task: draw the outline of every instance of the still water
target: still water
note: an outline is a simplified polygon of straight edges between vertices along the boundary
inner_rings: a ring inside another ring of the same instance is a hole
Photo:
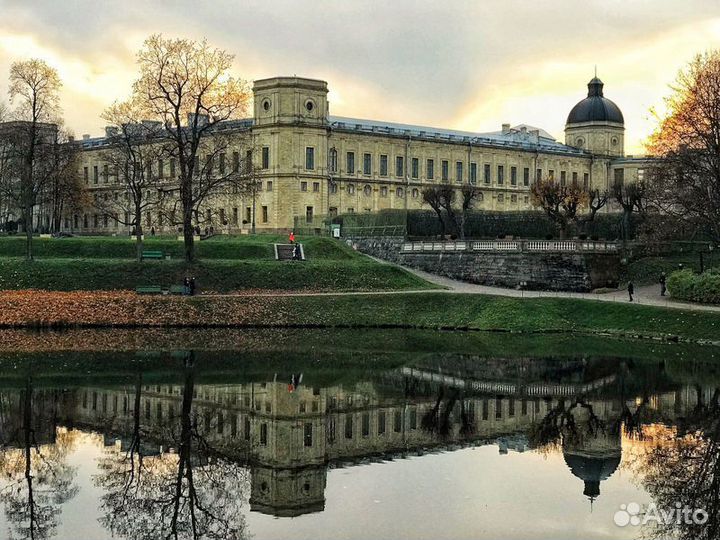
[[[470,539],[718,538],[720,483],[719,372],[715,351],[604,340],[535,339],[399,332],[327,333],[307,331],[293,333],[141,334],[117,331],[52,334],[2,334],[5,350],[0,357],[0,538],[127,538]],[[695,520],[643,521],[652,505],[663,510],[702,509]]]

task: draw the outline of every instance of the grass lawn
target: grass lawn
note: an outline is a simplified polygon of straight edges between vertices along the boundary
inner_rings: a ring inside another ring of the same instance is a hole
[[[70,258],[135,259],[136,243],[127,236],[117,237],[103,237],[42,238],[36,237],[32,240],[35,259],[52,258]],[[219,235],[195,243],[197,259],[242,259],[259,260],[274,259],[273,243],[287,243],[287,237],[283,235]],[[342,243],[328,238],[299,236],[297,240],[303,244],[306,258],[315,260],[320,259],[345,260],[361,258],[361,256]],[[184,259],[183,242],[173,237],[153,237],[145,236],[144,249],[161,251],[175,259]],[[0,257],[25,257],[25,238],[17,235],[0,237]]]
[[[332,239],[316,237],[297,238],[303,245],[307,261],[300,262],[275,261],[273,243],[287,243],[285,235],[228,236],[220,235],[197,243],[198,262],[188,266],[183,259],[183,243],[174,238],[158,237],[146,239],[145,249],[162,251],[171,256],[170,260],[150,260],[139,263],[134,260],[135,243],[126,237],[82,237],[51,239],[36,238],[34,242],[35,261],[28,263],[23,260],[24,240],[20,237],[0,237],[0,290],[38,289],[63,291],[84,290],[134,290],[136,286],[155,285],[166,287],[181,284],[186,275],[195,277],[200,291],[225,293],[251,289],[324,291],[361,291],[427,289],[436,287],[406,271],[393,266],[380,264],[356,252],[343,243]]]

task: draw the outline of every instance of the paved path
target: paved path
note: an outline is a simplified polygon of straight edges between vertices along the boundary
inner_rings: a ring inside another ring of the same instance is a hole
[[[629,303],[627,291],[621,290],[603,293],[586,293],[539,291],[525,291],[514,289],[474,284],[445,277],[403,266],[404,269],[429,282],[445,287],[447,292],[493,295],[514,297],[533,298],[545,297],[564,298],[577,298],[601,301]],[[659,285],[648,286],[636,287],[633,305],[647,305],[679,309],[720,312],[720,306],[708,305],[671,300],[669,296],[661,297]],[[370,257],[380,263],[393,264],[382,260]]]

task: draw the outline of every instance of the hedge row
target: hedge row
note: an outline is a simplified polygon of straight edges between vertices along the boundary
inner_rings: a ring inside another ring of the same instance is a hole
[[[39,258],[75,258],[134,259],[136,251],[136,243],[128,237],[74,237],[70,238],[35,238],[33,242],[34,255]],[[218,237],[201,241],[196,243],[196,254],[199,259],[225,259],[268,260],[275,259],[273,242],[287,243],[287,238],[283,236],[265,235],[243,237]],[[333,259],[337,260],[350,259],[356,256],[350,249],[335,241],[325,238],[301,237],[297,239],[304,244],[306,257],[310,259]],[[175,259],[181,259],[185,256],[183,242],[169,237],[145,238],[144,249],[161,251]],[[0,237],[0,257],[23,257],[25,253],[25,236]]]
[[[525,238],[537,238],[556,237],[558,233],[556,225],[541,211],[520,211],[512,212],[490,211],[476,211],[469,214],[466,223],[466,236],[474,238],[495,238],[505,236],[513,236]],[[438,235],[442,232],[436,213],[430,210],[387,210],[376,213],[360,214],[346,214],[334,219],[345,228],[360,227],[375,227],[393,225],[406,225],[408,237],[429,237]],[[597,215],[593,222],[587,224],[584,231],[571,228],[570,235],[585,234],[589,237],[595,237],[613,240],[622,238],[622,215],[617,213]],[[639,217],[632,214],[628,232],[631,239],[636,236],[639,223]],[[445,231],[449,234],[453,231]]]
[[[667,280],[667,286],[669,291],[673,298],[683,300],[704,303],[720,304],[720,269],[712,269],[700,274],[696,274],[689,270],[685,270],[673,272]]]

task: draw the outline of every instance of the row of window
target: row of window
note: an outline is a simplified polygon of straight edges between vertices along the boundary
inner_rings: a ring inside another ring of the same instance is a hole
[[[526,187],[530,185],[531,178],[530,168],[526,167],[521,170],[516,166],[509,166],[509,184],[513,186],[522,185]],[[456,161],[454,165],[454,181],[462,184],[465,180],[465,172],[466,161]],[[349,175],[356,174],[355,152],[347,151],[346,156],[344,173]],[[405,178],[406,174],[404,156],[395,156],[395,178]],[[372,154],[364,152],[362,162],[362,175],[372,176]],[[441,160],[440,173],[440,180],[444,182],[450,182],[450,160]],[[413,157],[410,161],[410,178],[419,179],[421,174],[420,167],[420,159]],[[435,180],[435,159],[429,157],[425,163],[425,177],[429,180]],[[468,181],[472,184],[478,184],[478,163],[472,161],[469,165]],[[306,161],[305,168],[310,171],[315,169],[314,147],[306,147]],[[389,156],[382,153],[379,157],[379,176],[388,176],[388,164]],[[497,165],[495,179],[498,186],[506,183],[506,165]],[[333,147],[330,151],[329,164],[330,172],[338,173],[337,152]],[[486,162],[483,166],[483,183],[492,184],[492,165]],[[536,180],[542,179],[542,169],[537,169],[535,176]],[[555,171],[551,168],[548,172],[549,178],[554,178]],[[561,182],[566,178],[566,171],[561,171]],[[573,172],[573,179],[576,183],[578,172]],[[586,185],[589,177],[589,173],[584,173]]]
[[[149,178],[155,177],[160,179],[167,178],[171,179],[176,178],[177,167],[175,157],[167,160],[161,159],[156,160],[154,168],[152,160],[145,163],[144,172]],[[226,153],[218,153],[217,156],[211,155],[205,156],[202,172],[211,175],[216,172],[221,176],[228,173]],[[92,183],[96,185],[100,183],[101,175],[104,183],[110,183],[110,176],[114,177],[116,183],[120,182],[119,171],[117,164],[111,172],[109,165],[104,164],[101,172],[99,164],[92,166]],[[253,160],[252,150],[247,150],[244,162],[240,159],[240,152],[232,152],[232,172],[249,171]],[[260,165],[261,169],[268,169],[270,165],[270,148],[266,146],[261,148],[261,158]],[[86,184],[90,184],[90,167],[86,165],[83,169],[84,180]],[[195,171],[201,172],[200,157],[195,156]],[[127,170],[125,176],[130,176]]]

